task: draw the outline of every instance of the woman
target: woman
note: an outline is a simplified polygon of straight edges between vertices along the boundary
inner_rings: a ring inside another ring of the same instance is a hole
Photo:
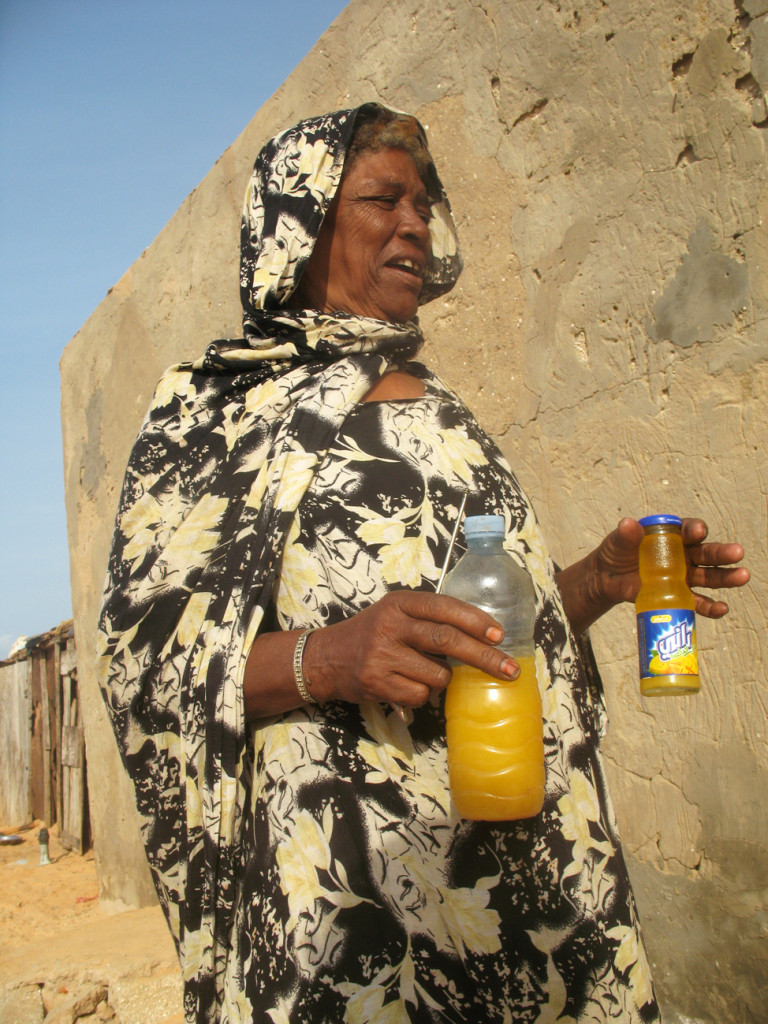
[[[179,950],[188,1021],[334,1022],[599,1020],[656,1021],[658,1013],[600,761],[601,687],[587,647],[576,639],[604,610],[636,594],[640,525],[628,518],[585,560],[555,576],[530,506],[503,458],[455,395],[413,358],[422,343],[416,308],[453,287],[461,266],[450,208],[417,121],[372,104],[303,122],[269,142],[257,159],[242,220],[241,273],[245,341],[213,343],[200,363],[175,366],[162,378],[131,458],[118,517],[100,631],[101,680],[125,763],[134,783],[150,865]],[[502,678],[515,678],[517,665],[496,648],[501,630],[486,613],[433,592],[462,496],[468,490],[467,513],[499,512],[508,522],[507,547],[526,563],[537,588],[537,668],[544,698],[548,791],[541,816],[521,823],[485,824],[457,820],[447,790],[442,692],[450,679],[448,655]],[[705,524],[688,520],[685,535],[694,585],[739,586],[749,577],[745,569],[724,569],[744,555],[739,545],[704,544]],[[727,606],[702,596],[698,611],[718,617]]]

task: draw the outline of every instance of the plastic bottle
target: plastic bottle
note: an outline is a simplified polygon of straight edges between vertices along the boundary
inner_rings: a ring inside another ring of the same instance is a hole
[[[636,602],[641,694],[651,696],[698,693],[699,685],[695,616],[695,598],[686,581],[686,565],[681,530],[681,519],[673,515],[654,515],[638,520],[646,531],[638,553],[641,585]]]
[[[537,815],[543,805],[545,777],[541,699],[536,677],[533,634],[535,615],[535,592],[530,575],[503,550],[504,520],[498,516],[476,516],[465,519],[465,534],[468,550],[446,579],[443,592],[489,612],[505,629],[501,647],[519,663],[521,671],[517,680],[501,681],[467,665],[455,664],[446,696],[447,742],[451,792],[457,813],[464,818],[495,821],[520,819]]]

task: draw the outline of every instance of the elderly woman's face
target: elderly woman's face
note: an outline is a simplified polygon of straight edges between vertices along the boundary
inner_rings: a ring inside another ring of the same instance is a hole
[[[392,322],[404,322],[415,317],[425,269],[431,256],[430,201],[414,161],[405,151],[396,148],[361,154],[343,178],[336,196],[327,214],[292,303],[330,313],[340,311]]]

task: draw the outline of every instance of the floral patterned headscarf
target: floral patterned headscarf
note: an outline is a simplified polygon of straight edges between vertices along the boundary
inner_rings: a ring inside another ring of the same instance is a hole
[[[214,342],[199,361],[172,366],[161,378],[130,458],[119,507],[98,634],[99,678],[124,762],[133,781],[150,868],[182,961],[187,1019],[216,1021],[237,886],[241,826],[251,787],[242,688],[246,659],[270,602],[285,540],[299,502],[345,418],[381,375],[415,354],[423,340],[417,321],[394,324],[348,314],[286,309],[338,186],[357,115],[367,106],[304,121],[268,142],[258,157],[247,195],[242,225],[241,276],[244,340]],[[436,176],[431,227],[433,255],[420,301],[426,301],[451,289],[462,267],[448,201]]]
[[[303,121],[267,142],[257,158],[246,194],[241,225],[240,281],[245,348],[239,343],[215,343],[208,349],[208,367],[245,365],[337,357],[342,353],[385,349],[390,355],[413,356],[424,340],[416,322],[393,324],[349,314],[320,314],[286,309],[314,247],[322,222],[339,187],[346,154],[354,134],[355,122],[384,108],[372,103],[353,110],[346,110]],[[452,289],[462,269],[457,235],[448,200],[429,154],[423,127],[408,115],[393,115],[410,127],[408,144],[422,146],[429,172],[427,186],[431,203],[431,258],[425,270],[419,301],[422,305]]]

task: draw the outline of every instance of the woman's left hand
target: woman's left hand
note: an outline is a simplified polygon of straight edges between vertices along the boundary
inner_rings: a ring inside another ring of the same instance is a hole
[[[567,615],[577,635],[585,630],[599,617],[618,603],[635,601],[640,587],[638,564],[639,547],[644,535],[643,527],[634,519],[624,518],[589,555],[560,573],[558,579]],[[741,587],[750,579],[749,571],[744,566],[734,566],[744,557],[744,549],[737,543],[705,542],[708,532],[707,524],[702,519],[683,519],[682,532],[687,565],[687,579],[690,586],[714,589]],[[728,613],[728,605],[723,601],[696,592],[696,612],[706,617],[719,618]]]

